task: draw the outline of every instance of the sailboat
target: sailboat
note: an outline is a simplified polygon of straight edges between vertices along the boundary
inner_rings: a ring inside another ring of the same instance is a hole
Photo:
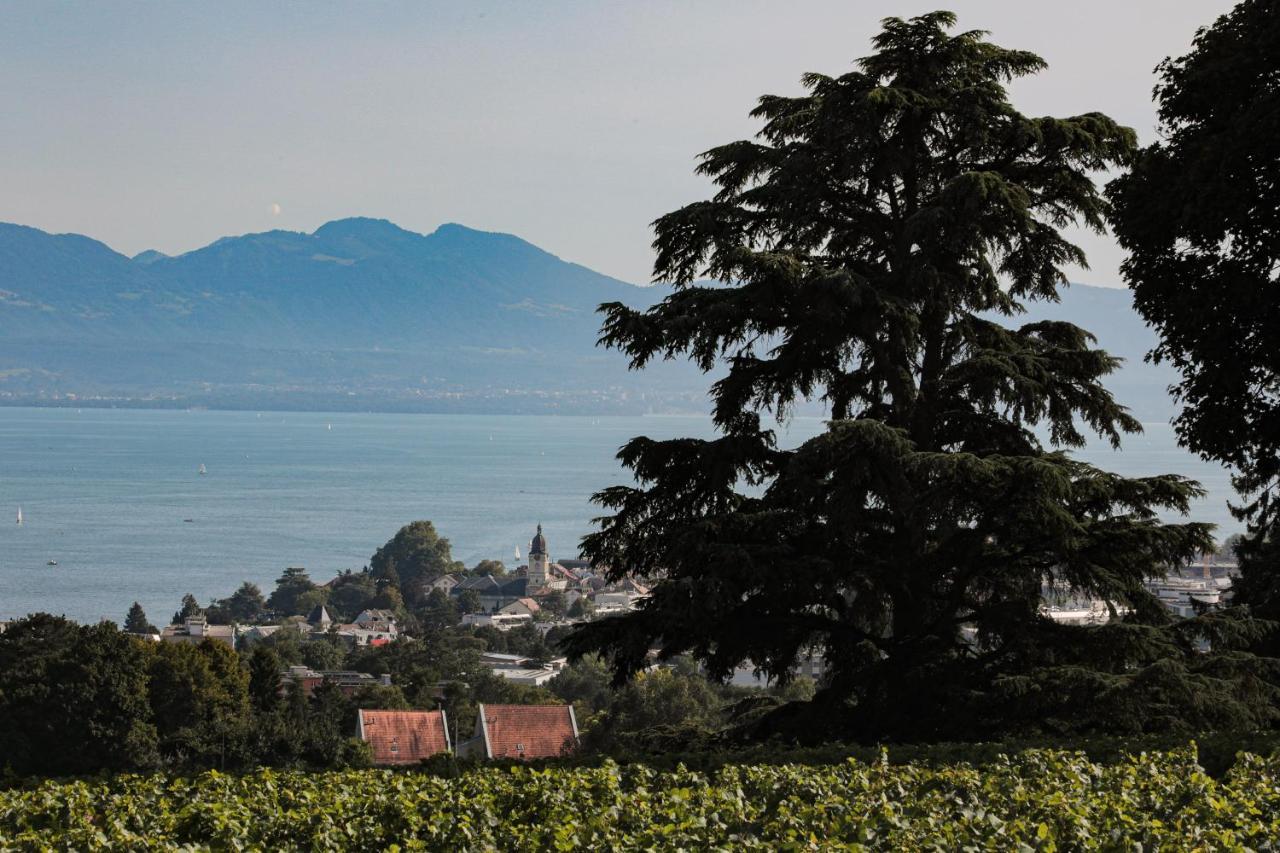
[[[327,423],[327,430],[330,431],[332,430],[332,427],[331,423]]]
[[[201,463],[198,470],[198,474],[203,475],[207,474],[207,470],[205,464]]]
[[[521,559],[520,549],[517,545],[515,548],[515,560],[518,565]]]
[[[23,513],[20,504],[17,509],[16,524],[19,525],[23,525]]]

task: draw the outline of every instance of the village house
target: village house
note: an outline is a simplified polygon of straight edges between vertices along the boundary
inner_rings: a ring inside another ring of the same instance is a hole
[[[559,757],[575,751],[579,744],[579,734],[573,707],[569,705],[546,705],[538,706],[479,704],[474,736],[457,747],[461,756],[477,756],[489,759],[519,759],[524,760]]]
[[[541,612],[541,608],[536,601],[531,598],[526,597],[517,600],[502,608],[498,613],[507,614],[524,614],[534,618]]]
[[[396,621],[394,611],[383,609],[367,609],[360,612],[353,621],[354,624],[368,630],[374,630],[391,631],[395,629]]]
[[[452,748],[445,711],[397,711],[361,709],[358,713],[357,737],[370,745],[375,765],[384,766],[416,764],[435,755],[450,752]]]
[[[436,578],[426,585],[429,591],[439,590],[448,595],[458,584],[462,582],[462,578],[455,574],[449,573]]]
[[[497,577],[490,575],[486,575],[466,579],[454,586],[450,594],[456,599],[467,591],[473,591],[477,595],[482,612],[494,613],[522,598],[527,597],[528,581],[527,577]]]

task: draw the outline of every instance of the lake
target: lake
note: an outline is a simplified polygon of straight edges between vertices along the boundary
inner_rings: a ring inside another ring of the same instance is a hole
[[[589,501],[591,493],[624,477],[613,454],[632,435],[710,437],[711,424],[705,417],[594,417],[350,414],[0,407],[0,619],[43,610],[90,622],[106,617],[119,621],[136,598],[156,624],[165,623],[187,591],[203,602],[229,594],[246,579],[268,591],[285,566],[305,566],[321,582],[342,569],[358,569],[403,523],[429,518],[452,543],[454,556],[470,565],[486,557],[512,563],[516,546],[523,554],[538,522],[543,525],[553,557],[573,557],[597,510]],[[1081,458],[1126,475],[1175,472],[1198,479],[1210,492],[1193,517],[1219,524],[1219,537],[1239,529],[1225,507],[1232,494],[1227,473],[1177,448],[1168,425],[1151,424],[1119,453],[1103,448],[1082,452]],[[821,430],[821,420],[797,417],[779,441],[793,445]],[[14,523],[20,505],[25,524]]]

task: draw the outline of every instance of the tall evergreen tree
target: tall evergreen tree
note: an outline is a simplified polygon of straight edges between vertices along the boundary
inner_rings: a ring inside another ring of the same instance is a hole
[[[276,581],[276,586],[267,602],[268,606],[280,616],[305,615],[313,603],[303,598],[317,589],[304,567],[287,567]]]
[[[191,593],[187,593],[182,597],[180,609],[174,613],[172,624],[181,625],[188,618],[199,615],[202,611],[196,598]]]
[[[1182,374],[1176,392],[1184,407],[1176,422],[1180,438],[1189,449],[1235,468],[1237,488],[1248,498],[1236,513],[1249,523],[1250,535],[1240,548],[1243,574],[1236,586],[1237,598],[1271,619],[1280,618],[1280,150],[1280,1],[1246,0],[1198,34],[1190,54],[1163,62],[1156,94],[1162,131],[1160,140],[1142,151],[1131,170],[1107,187],[1114,205],[1113,226],[1121,245],[1131,253],[1122,270],[1135,295],[1135,306],[1162,337],[1152,357],[1172,363]]]
[[[1169,717],[1170,698],[1200,689],[1222,700],[1186,712],[1191,725],[1253,724],[1271,713],[1243,689],[1221,688],[1193,651],[1195,638],[1218,623],[1199,619],[1168,629],[1169,616],[1143,582],[1210,543],[1205,524],[1161,524],[1157,511],[1185,512],[1198,486],[1174,475],[1127,480],[1069,457],[1091,431],[1115,445],[1140,426],[1100,383],[1117,365],[1084,330],[1064,322],[1014,323],[1027,300],[1055,301],[1065,265],[1085,260],[1059,230],[1073,222],[1100,230],[1107,208],[1089,175],[1128,161],[1135,149],[1135,134],[1098,112],[1065,118],[1022,116],[1007,99],[1006,83],[1044,68],[1039,56],[990,44],[981,32],[950,33],[955,16],[938,12],[909,20],[887,19],[870,55],[844,76],[805,75],[802,97],[763,96],[753,114],[764,123],[758,138],[711,149],[698,168],[720,191],[657,220],[655,279],[673,282],[673,293],[645,312],[607,304],[601,342],[624,351],[637,370],[655,358],[690,357],[702,370],[725,369],[711,391],[719,436],[709,440],[635,438],[618,454],[639,484],[605,489],[595,499],[612,512],[584,542],[584,552],[616,580],[631,574],[657,580],[651,595],[635,613],[580,626],[567,642],[572,654],[604,654],[620,678],[642,669],[652,645],[665,656],[690,653],[718,677],[745,661],[784,681],[800,655],[824,656],[830,674],[805,726],[814,735],[824,722],[845,737],[959,737],[1048,725],[1047,718],[1093,708],[1088,726],[1138,729]],[[1058,627],[1039,610],[1045,582],[1104,600],[1128,617],[1098,628]],[[824,433],[794,449],[781,450],[761,415],[783,420],[804,399],[823,401],[831,415]],[[1250,660],[1232,664],[1249,672],[1266,668]]]
[[[123,628],[126,633],[139,634],[154,634],[158,631],[148,620],[144,610],[139,602],[135,601],[128,611]]]
[[[218,602],[226,609],[227,621],[248,624],[252,624],[262,619],[267,606],[260,589],[256,584],[246,581],[229,598]]]

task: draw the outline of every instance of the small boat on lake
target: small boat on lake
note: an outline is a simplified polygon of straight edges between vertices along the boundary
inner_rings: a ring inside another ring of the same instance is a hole
[[[198,474],[203,475],[207,474],[207,470],[205,464],[201,463],[198,470]]]
[[[20,504],[17,509],[16,524],[21,526],[24,522],[22,509]]]
[[[56,560],[50,560],[47,561],[46,565],[49,566],[57,566],[58,564]]]

